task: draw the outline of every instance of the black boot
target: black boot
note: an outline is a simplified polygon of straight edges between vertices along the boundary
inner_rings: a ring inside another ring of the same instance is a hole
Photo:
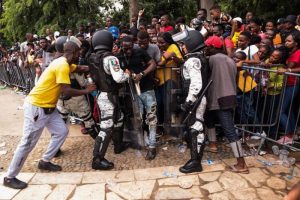
[[[114,164],[111,162],[110,162],[104,158],[101,159],[100,157],[94,157],[92,163],[92,168],[96,170],[109,170],[114,168]]]
[[[92,168],[96,170],[109,170],[113,168],[114,166],[115,165],[111,162],[107,161],[104,157],[106,153],[111,137],[112,133],[112,131],[111,129],[107,129],[105,130],[101,130],[106,133],[106,136],[104,137],[97,136],[95,139],[95,144],[93,154]]]
[[[99,131],[97,127],[97,125],[94,125],[90,128],[85,129],[87,130],[87,134],[89,134],[94,140],[98,135]]]
[[[149,148],[149,149],[145,158],[147,160],[153,160],[156,156],[156,148]]]
[[[123,142],[123,127],[118,127],[113,129],[113,135],[112,137],[114,145],[114,152],[115,154],[119,154],[128,149],[131,145],[131,143],[129,142]]]
[[[197,135],[200,133],[194,129],[191,129],[189,134],[190,138],[190,142],[191,146],[190,151],[191,155],[191,159],[183,166],[179,168],[179,171],[183,173],[201,172],[203,169],[202,170],[201,160],[203,155],[204,145],[204,139],[200,148],[200,152],[198,154],[197,143]]]

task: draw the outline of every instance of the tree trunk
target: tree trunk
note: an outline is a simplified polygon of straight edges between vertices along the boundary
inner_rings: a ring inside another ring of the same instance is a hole
[[[207,10],[208,14],[207,18],[210,20],[209,10],[214,4],[214,0],[199,0],[200,6],[200,8],[203,8]]]
[[[137,16],[138,14],[138,0],[129,0],[129,23],[131,22],[131,18],[134,16]]]

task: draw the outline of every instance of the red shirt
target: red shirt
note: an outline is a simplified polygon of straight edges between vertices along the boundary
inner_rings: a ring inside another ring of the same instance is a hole
[[[231,39],[225,38],[224,41],[225,47],[228,48],[234,48],[234,45]]]
[[[172,32],[173,31],[173,27],[169,25],[168,26],[162,27],[160,27],[160,32]]]
[[[296,51],[292,54],[291,54],[287,60],[287,64],[291,62],[296,63],[296,65],[292,68],[300,68],[300,49],[299,49]],[[296,85],[296,81],[297,81],[295,76],[288,76],[287,79],[287,84],[288,86],[292,86]]]

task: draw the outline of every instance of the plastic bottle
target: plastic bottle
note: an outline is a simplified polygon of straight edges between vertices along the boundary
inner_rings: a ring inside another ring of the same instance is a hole
[[[94,82],[91,77],[90,75],[91,74],[87,75],[87,80],[89,84],[94,84]],[[95,97],[97,96],[97,91],[92,91],[91,94],[94,98]]]

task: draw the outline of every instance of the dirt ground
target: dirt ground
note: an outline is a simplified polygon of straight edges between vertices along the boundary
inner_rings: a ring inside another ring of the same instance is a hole
[[[0,103],[1,107],[0,116],[0,136],[22,136],[23,122],[23,109],[22,107],[24,103],[25,99],[25,95],[24,95],[20,92],[16,92],[12,89],[10,88],[6,88],[4,89],[0,89]],[[70,132],[69,137],[78,136],[83,136],[81,135],[79,126],[70,126]],[[48,131],[46,129],[42,135],[42,137],[49,137]]]

